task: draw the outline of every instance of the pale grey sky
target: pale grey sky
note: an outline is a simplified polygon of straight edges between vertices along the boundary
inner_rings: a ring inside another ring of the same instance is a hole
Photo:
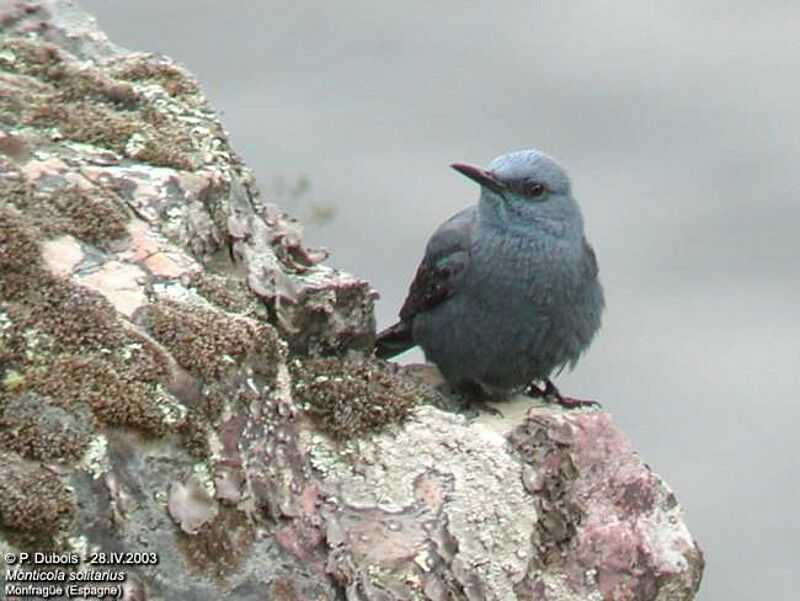
[[[428,235],[446,217],[475,200],[477,189],[446,167],[454,159],[483,163],[512,148],[537,147],[559,158],[570,171],[600,263],[608,304],[602,334],[574,372],[558,380],[568,394],[600,399],[631,438],[643,458],[669,482],[687,509],[687,522],[706,553],[707,565],[700,601],[796,600],[800,584],[800,276],[800,102],[800,4],[790,2],[554,1],[312,1],[83,0],[115,42],[133,49],[161,51],[188,66],[199,78],[232,134],[233,142],[268,191],[276,177],[311,176],[314,197],[334,202],[338,213],[331,225],[308,228],[307,238],[332,250],[331,263],[368,278],[383,296],[378,306],[379,325],[387,325],[397,312]]]

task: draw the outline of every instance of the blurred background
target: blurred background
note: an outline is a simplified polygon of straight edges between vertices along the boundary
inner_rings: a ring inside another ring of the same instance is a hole
[[[369,279],[382,296],[377,307],[379,327],[393,322],[430,232],[442,221],[477,198],[477,187],[447,167],[454,159],[486,165],[496,154],[534,146],[555,156],[568,168],[599,258],[608,306],[601,335],[574,372],[557,380],[567,394],[601,400],[647,462],[668,481],[686,508],[688,525],[706,553],[707,568],[699,599],[709,601],[797,599],[800,582],[800,165],[800,4],[789,2],[606,0],[596,2],[344,1],[81,0],[115,42],[132,49],[163,52],[192,69],[221,113],[235,146],[255,172],[266,194],[305,220],[308,241],[332,250],[330,263]]]

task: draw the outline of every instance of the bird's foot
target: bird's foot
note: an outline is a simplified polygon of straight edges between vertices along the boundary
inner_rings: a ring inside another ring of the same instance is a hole
[[[526,390],[526,393],[532,396],[540,398],[547,401],[553,402],[567,409],[594,407],[598,408],[602,407],[598,401],[572,398],[563,396],[551,380],[547,379],[544,390],[532,382]]]
[[[499,417],[503,417],[503,413],[498,409],[489,404],[485,396],[478,394],[466,394],[461,396],[461,406],[463,410],[469,413],[474,413],[478,414],[482,412]]]
[[[463,385],[454,389],[454,390],[461,400],[463,411],[478,413],[485,412],[498,417],[504,417],[502,412],[488,403],[492,398],[480,385]]]
[[[539,386],[533,382],[532,382],[527,385],[529,386],[522,392],[530,397],[539,398],[545,399],[547,392]]]
[[[493,416],[500,417],[500,418],[504,417],[503,413],[498,409],[488,404],[487,399],[475,396],[469,396],[464,398],[464,408],[469,411],[474,411],[478,413],[485,412]]]

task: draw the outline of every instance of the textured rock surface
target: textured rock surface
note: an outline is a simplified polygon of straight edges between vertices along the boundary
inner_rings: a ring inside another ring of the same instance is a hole
[[[642,463],[603,411],[562,411],[523,397],[500,407],[505,417],[460,415],[424,378],[368,357],[373,335],[372,292],[367,282],[321,264],[325,254],[304,247],[297,222],[260,198],[253,178],[231,149],[225,132],[190,74],[166,58],[116,49],[85,14],[68,2],[0,2],[0,510],[0,550],[73,552],[147,551],[159,553],[159,565],[126,568],[126,599],[691,599],[700,582],[703,558],[682,520],[682,510],[665,484]]]

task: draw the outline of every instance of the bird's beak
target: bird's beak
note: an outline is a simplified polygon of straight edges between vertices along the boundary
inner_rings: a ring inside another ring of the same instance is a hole
[[[503,183],[496,178],[492,172],[483,168],[463,163],[456,162],[449,165],[455,170],[482,186],[499,193],[504,187]]]

